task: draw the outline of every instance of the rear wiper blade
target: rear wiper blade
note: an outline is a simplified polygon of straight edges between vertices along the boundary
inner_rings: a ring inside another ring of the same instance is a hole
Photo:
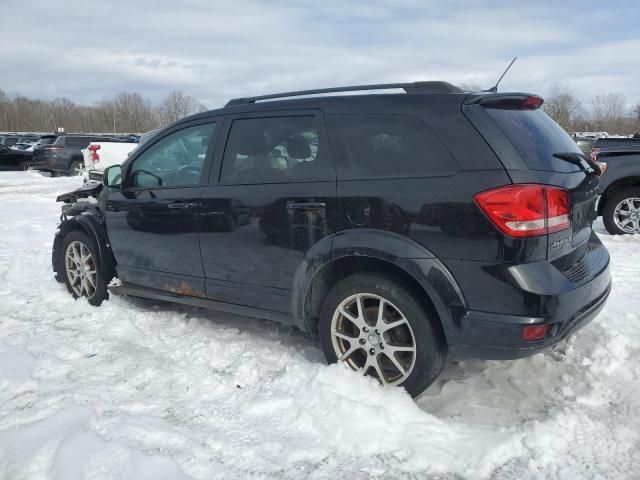
[[[559,152],[552,155],[557,158],[571,163],[580,167],[584,170],[587,171],[591,170],[596,175],[600,176],[602,173],[600,166],[596,163],[591,160],[587,155],[583,153],[573,152]]]

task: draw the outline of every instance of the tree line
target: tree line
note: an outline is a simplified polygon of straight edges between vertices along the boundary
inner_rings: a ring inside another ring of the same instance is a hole
[[[123,92],[116,94],[113,98],[102,101],[90,106],[78,104],[65,97],[59,97],[52,100],[33,99],[20,94],[10,97],[0,88],[0,131],[11,132],[55,132],[60,126],[67,132],[100,133],[140,133],[161,127],[188,115],[208,109],[194,97],[179,90],[173,90],[157,105],[135,92]]]
[[[631,107],[629,107],[625,96],[621,93],[613,92],[599,94],[590,99],[585,106],[568,86],[557,84],[552,87],[544,98],[543,110],[565,129],[569,132],[583,131],[598,132],[608,132],[609,134],[628,135],[640,132],[640,101]]]
[[[191,114],[206,110],[205,106],[192,96],[179,90],[173,90],[156,106],[136,92],[122,92],[109,99],[90,106],[78,104],[64,97],[59,97],[49,101],[29,98],[20,94],[10,97],[0,88],[0,131],[37,132],[53,132],[62,127],[68,132],[88,132],[139,133],[163,126]],[[640,102],[629,108],[625,96],[620,93],[613,92],[596,95],[584,105],[566,85],[556,84],[547,93],[542,109],[569,132],[580,131],[605,131],[611,134],[628,135],[640,132]]]

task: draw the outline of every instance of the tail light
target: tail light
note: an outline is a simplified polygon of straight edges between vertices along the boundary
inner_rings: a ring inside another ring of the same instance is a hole
[[[592,147],[591,154],[590,152],[590,157],[595,163],[597,160],[597,155],[600,149],[601,148]]]
[[[521,109],[530,110],[538,109],[544,102],[543,98],[540,97],[535,95],[532,95],[525,98],[521,105]]]
[[[91,160],[95,163],[99,162],[100,158],[98,151],[101,147],[102,146],[98,145],[93,144],[95,145],[91,145],[87,148],[90,150],[91,154]]]
[[[474,198],[481,209],[498,229],[507,236],[518,238],[533,237],[563,230],[570,227],[570,209],[569,194],[567,190],[561,188],[543,185],[527,184],[517,184],[497,188],[477,194]]]

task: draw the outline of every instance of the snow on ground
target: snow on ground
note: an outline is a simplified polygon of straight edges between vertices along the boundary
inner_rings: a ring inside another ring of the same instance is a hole
[[[640,237],[611,237],[598,225],[598,231],[612,254],[614,289],[605,311],[593,322],[555,350],[520,361],[449,361],[441,379],[415,402],[401,389],[383,387],[340,366],[325,366],[317,343],[298,331],[272,323],[165,304],[114,297],[98,309],[74,299],[51,276],[50,247],[60,211],[54,197],[77,186],[79,180],[20,173],[0,173],[0,479],[62,478],[66,479],[283,478],[597,479],[640,479]]]

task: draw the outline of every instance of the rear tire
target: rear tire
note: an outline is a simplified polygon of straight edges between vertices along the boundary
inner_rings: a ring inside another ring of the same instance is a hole
[[[76,160],[71,163],[69,167],[68,174],[71,176],[78,176],[82,174],[83,172],[84,167],[83,162]]]
[[[640,187],[626,188],[615,193],[608,198],[602,213],[603,221],[606,229],[611,235],[633,234],[633,233],[640,234]]]
[[[358,273],[345,278],[333,287],[325,299],[319,321],[319,335],[324,353],[329,363],[336,363],[340,356],[346,364],[356,371],[374,376],[383,384],[403,386],[412,397],[419,395],[435,381],[444,366],[448,350],[441,326],[434,312],[420,301],[409,286],[389,276],[377,273]]]
[[[74,230],[65,235],[61,243],[61,269],[60,273],[63,278],[68,290],[75,298],[86,297],[89,303],[98,307],[108,296],[107,283],[111,280],[106,278],[105,267],[101,264],[96,243],[85,232]]]

